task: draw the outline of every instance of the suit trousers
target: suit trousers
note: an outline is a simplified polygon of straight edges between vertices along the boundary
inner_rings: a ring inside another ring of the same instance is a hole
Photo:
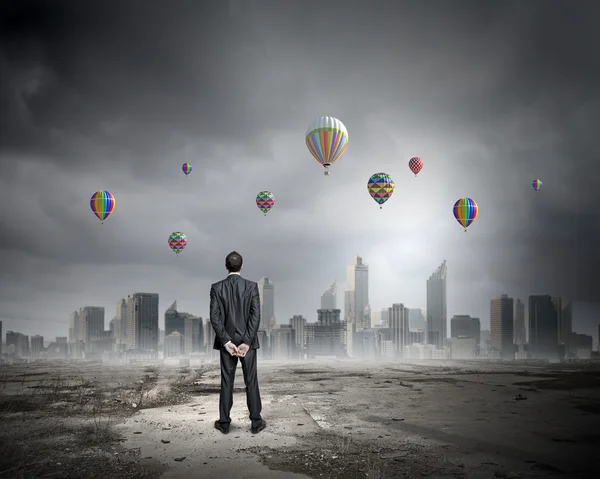
[[[249,349],[245,357],[231,356],[223,346],[220,350],[221,384],[219,409],[220,415],[219,421],[222,425],[227,426],[231,423],[231,419],[230,414],[233,403],[233,395],[234,383],[238,359],[241,361],[245,385],[246,386],[247,406],[250,414],[249,417],[254,427],[260,425],[262,419],[261,415],[262,407],[258,382],[256,349]],[[236,332],[233,342],[237,347],[241,342],[241,336]]]

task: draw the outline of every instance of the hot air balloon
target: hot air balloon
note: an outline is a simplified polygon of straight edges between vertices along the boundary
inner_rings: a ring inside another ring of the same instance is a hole
[[[329,167],[342,156],[348,144],[348,131],[341,121],[333,117],[325,116],[316,119],[311,123],[306,132],[305,142],[310,152],[316,160],[324,166],[325,170],[325,175],[329,176]]]
[[[274,196],[271,192],[267,191],[261,191],[256,197],[256,203],[258,207],[264,214],[265,217],[274,205],[275,201]]]
[[[182,165],[182,170],[186,177],[190,174],[192,170],[192,165],[189,163],[187,162]]]
[[[454,204],[453,211],[454,215],[459,224],[464,227],[466,233],[467,227],[471,225],[478,215],[478,206],[475,201],[470,198],[461,198]]]
[[[187,244],[187,238],[185,234],[181,232],[173,232],[169,237],[168,242],[171,249],[178,255],[183,251]]]
[[[383,204],[390,198],[394,191],[395,185],[391,177],[386,173],[380,172],[371,176],[368,182],[367,187],[369,193],[374,200],[380,205],[380,209],[382,209]]]
[[[417,175],[423,167],[423,162],[421,158],[419,157],[414,157],[409,160],[409,165],[408,163],[410,170],[415,174],[415,178]]]
[[[532,183],[532,184],[534,191],[539,191],[542,187],[543,185],[541,180],[537,179],[535,179]]]
[[[94,214],[100,219],[102,223],[114,210],[116,204],[114,196],[108,191],[104,190],[100,190],[93,194],[90,200],[90,206]]]

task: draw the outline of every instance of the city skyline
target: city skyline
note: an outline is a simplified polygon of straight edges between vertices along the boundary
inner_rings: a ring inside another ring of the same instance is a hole
[[[322,294],[335,278],[345,278],[347,260],[359,252],[370,266],[369,300],[372,311],[400,302],[408,307],[426,309],[425,279],[444,257],[449,262],[447,316],[466,313],[489,323],[489,299],[503,293],[518,299],[542,293],[571,300],[594,300],[600,236],[595,182],[595,121],[599,113],[597,86],[600,75],[587,53],[594,43],[586,34],[595,16],[584,8],[570,9],[571,20],[565,23],[563,2],[376,2],[319,3],[321,15],[311,16],[308,4],[248,5],[241,2],[184,2],[178,7],[155,5],[140,11],[104,4],[72,9],[65,3],[28,8],[28,3],[3,6],[0,28],[0,128],[0,187],[12,206],[0,211],[0,318],[5,328],[51,336],[58,327],[66,333],[74,304],[102,305],[109,310],[126,291],[154,291],[167,300],[158,312],[175,299],[183,309],[206,317],[210,285],[225,276],[224,256],[235,249],[245,258],[243,276],[255,280],[266,275],[276,286],[275,316],[281,324],[295,314],[314,315]],[[321,114],[339,117],[349,130],[348,148],[327,179],[304,145],[305,127]],[[366,180],[377,171],[386,171],[396,182],[396,192],[381,210],[367,193]],[[477,200],[480,214],[466,234],[452,217],[452,204],[463,195]],[[89,209],[89,197],[100,188],[115,194],[116,210],[102,225]],[[266,217],[256,208],[255,195],[266,188],[274,193],[276,204]],[[169,249],[166,239],[173,231],[185,232],[189,244],[178,257]],[[407,167],[410,156],[422,156],[425,166],[416,179]],[[537,177],[544,181],[542,191],[534,192],[530,183]],[[194,167],[188,178],[180,170],[185,161]]]

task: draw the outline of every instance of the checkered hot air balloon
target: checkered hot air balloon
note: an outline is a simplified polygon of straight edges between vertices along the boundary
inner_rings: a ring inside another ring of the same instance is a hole
[[[168,242],[171,249],[178,255],[183,251],[187,244],[187,238],[185,234],[181,232],[173,232],[169,237]]]
[[[380,172],[371,176],[368,181],[367,188],[369,193],[374,200],[380,205],[380,209],[382,209],[383,204],[391,197],[395,189],[395,185],[391,177],[386,173]]]
[[[114,210],[116,204],[115,197],[108,191],[104,190],[100,190],[93,194],[90,200],[90,206],[93,213],[100,219],[102,223]]]
[[[423,162],[421,158],[419,157],[414,157],[410,159],[408,164],[410,169],[415,175],[415,177],[416,177],[423,167]]]
[[[333,117],[324,116],[316,119],[309,125],[305,135],[305,141],[308,149],[312,155],[325,169],[324,175],[329,176],[329,167],[342,156],[345,151],[348,144],[348,132],[344,124],[339,120]]]
[[[182,170],[186,177],[190,174],[192,170],[192,165],[189,163],[187,162],[182,165]]]
[[[467,227],[471,225],[478,215],[478,206],[474,200],[470,198],[461,198],[454,204],[453,211],[455,217],[459,224],[464,228],[465,232],[467,231]]]
[[[542,186],[543,185],[541,180],[537,179],[535,179],[532,183],[533,188],[536,192],[540,190],[541,190]]]
[[[256,197],[256,202],[257,206],[264,214],[265,217],[274,205],[275,201],[274,196],[271,192],[267,191],[260,191]]]

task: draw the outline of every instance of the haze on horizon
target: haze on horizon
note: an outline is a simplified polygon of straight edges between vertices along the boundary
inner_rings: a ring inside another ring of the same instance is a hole
[[[75,2],[5,1],[0,7],[0,177],[4,208],[0,210],[0,319],[5,330],[48,336],[67,335],[69,313],[83,306],[105,306],[107,326],[118,299],[132,292],[160,293],[160,324],[165,310],[176,299],[180,310],[207,317],[209,285],[225,276],[224,257],[233,249],[245,257],[244,275],[253,281],[267,275],[275,285],[275,313],[280,324],[297,313],[314,322],[322,292],[337,278],[340,294],[344,289],[346,265],[358,253],[370,267],[370,303],[373,311],[400,301],[411,308],[425,308],[425,281],[444,258],[448,264],[448,315],[469,314],[489,325],[489,299],[503,293],[526,300],[529,294],[554,294],[568,299],[597,300],[600,233],[597,180],[600,61],[591,51],[600,39],[595,20],[600,12],[597,2],[580,0],[575,8],[561,1],[380,1],[361,2],[179,1],[176,9],[171,2]],[[339,117],[349,129],[349,148],[326,177],[303,143],[307,124],[321,114]],[[369,176],[383,170],[397,183],[394,194],[381,211],[365,190]],[[467,233],[455,222],[451,206],[463,195],[477,200],[480,214]],[[102,226],[89,209],[89,197],[100,188],[113,192],[118,205]],[[272,190],[277,204],[265,218],[254,203],[260,190]],[[189,245],[177,258],[166,242],[173,230],[187,233]],[[416,179],[406,166],[410,156],[421,156],[426,164]],[[534,178],[543,180],[543,190],[535,194],[530,185]],[[194,166],[187,179],[180,167],[186,160]]]

